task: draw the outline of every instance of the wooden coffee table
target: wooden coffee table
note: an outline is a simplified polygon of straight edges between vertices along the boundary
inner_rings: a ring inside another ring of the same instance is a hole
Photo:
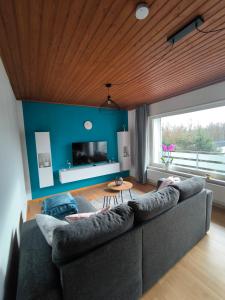
[[[127,181],[123,181],[123,184],[121,185],[116,185],[115,182],[111,182],[108,184],[108,188],[114,191],[118,191],[120,193],[122,204],[123,202],[123,191],[128,190],[130,195],[131,200],[133,200],[132,197],[131,193],[131,189],[133,186],[133,184]]]

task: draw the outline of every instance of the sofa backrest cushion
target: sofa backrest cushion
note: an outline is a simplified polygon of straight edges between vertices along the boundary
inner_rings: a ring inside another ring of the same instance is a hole
[[[166,187],[156,192],[153,192],[147,193],[137,197],[135,200],[131,201],[128,202],[128,204],[134,211],[134,213],[135,221],[140,222],[149,220],[155,217],[160,214],[176,205],[178,201],[179,197],[179,191],[176,189],[172,187]]]
[[[106,212],[100,213],[93,216],[87,219],[83,219],[71,224],[67,226],[63,226],[57,227],[54,231],[53,235],[52,252],[52,256],[53,262],[59,265],[70,261],[78,257],[92,249],[116,237],[129,230],[133,226],[134,220],[134,214],[131,208],[127,204],[122,204]]]
[[[198,193],[203,189],[205,184],[205,180],[201,177],[199,177],[195,176],[195,177],[190,178],[171,185],[173,187],[177,189],[180,193],[180,195],[179,202],[185,200]]]

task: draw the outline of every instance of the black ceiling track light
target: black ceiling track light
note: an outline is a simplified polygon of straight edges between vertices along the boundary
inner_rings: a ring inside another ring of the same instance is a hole
[[[107,87],[108,84],[110,88],[113,85],[123,85],[131,83],[136,81],[141,77],[147,73],[154,67],[164,59],[173,49],[174,44],[183,38],[190,33],[195,30],[197,30],[200,32],[204,32],[198,28],[204,23],[204,21],[203,17],[199,15],[200,16],[197,16],[188,23],[171,35],[167,38],[167,42],[171,45],[170,46],[167,52],[163,55],[151,66],[144,71],[139,74],[136,75],[132,78],[126,81],[122,82],[111,83],[104,85]],[[219,29],[220,31],[224,29]]]
[[[109,90],[112,86],[112,83],[107,83],[103,85],[107,88],[108,92],[107,98],[102,104],[100,107],[102,107],[115,108],[119,110],[120,108],[120,106],[114,101],[112,99],[111,95],[109,94]]]
[[[223,31],[225,31],[225,27],[223,28],[216,28],[208,30],[203,30],[199,28],[203,23],[204,25],[204,18],[200,15],[198,15],[189,22],[174,33],[168,37],[166,41],[170,44],[168,51],[164,54],[152,65],[142,72],[123,82],[107,83],[104,85],[108,90],[108,95],[107,99],[101,106],[101,107],[106,106],[113,106],[119,109],[120,109],[119,105],[115,102],[114,102],[109,94],[109,87],[110,89],[114,84],[114,86],[125,85],[131,83],[138,82],[138,80],[146,74],[153,68],[163,61],[173,49],[174,44],[181,40],[182,39],[195,30],[196,30],[201,33],[206,34],[215,33]],[[142,3],[139,9],[143,9],[147,8],[147,4],[143,3]]]
[[[204,23],[204,20],[202,16],[197,16],[191,21],[180,29],[173,34],[167,38],[167,41],[171,43],[172,44],[174,44],[183,38],[190,33],[195,30]]]

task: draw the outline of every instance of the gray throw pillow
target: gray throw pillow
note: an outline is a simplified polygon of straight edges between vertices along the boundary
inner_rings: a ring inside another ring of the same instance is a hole
[[[122,204],[106,212],[100,213],[89,218],[80,220],[67,226],[62,226],[58,227],[54,230],[52,248],[52,258],[54,263],[59,264],[65,263],[80,256],[85,253],[98,246],[116,237],[129,230],[133,225],[134,219],[134,215],[132,210],[129,206]]]
[[[197,176],[175,183],[170,185],[175,188],[180,192],[180,196],[179,201],[180,202],[187,199],[194,195],[198,193],[204,188],[205,184],[205,180],[201,177],[197,177]]]
[[[156,192],[153,192],[147,193],[137,197],[135,200],[131,201],[128,202],[128,204],[134,211],[134,216],[136,221],[139,222],[145,221],[149,220],[153,218],[176,205],[178,201],[179,197],[179,191],[176,189],[172,187],[166,187]]]
[[[48,215],[42,214],[37,214],[36,217],[36,221],[41,231],[47,242],[50,246],[52,246],[53,232],[58,226],[67,225],[69,225],[69,223],[65,221],[60,220]]]

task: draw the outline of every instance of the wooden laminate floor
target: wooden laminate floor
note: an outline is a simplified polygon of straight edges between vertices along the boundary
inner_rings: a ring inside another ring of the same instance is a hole
[[[103,198],[105,194],[106,194],[104,190],[109,182],[101,184],[94,185],[96,186],[87,187],[71,191],[70,192],[71,194],[75,196],[77,195],[85,197],[88,200],[94,200],[98,198]],[[35,216],[35,214],[40,213],[41,209],[41,202],[48,197],[44,197],[33,200],[29,200],[28,202],[27,211],[27,220],[33,219]],[[140,192],[145,193],[151,191],[155,189],[155,187],[149,184],[144,185],[136,183],[132,178],[125,179],[133,183],[133,190],[137,190]]]
[[[209,233],[190,251],[168,272],[153,286],[153,288],[144,294],[141,300],[225,300],[225,210],[213,207],[211,227]],[[103,188],[107,185],[104,184],[73,191],[72,192],[73,195],[81,195],[91,200],[104,196],[104,192]],[[43,198],[40,199],[29,201],[28,206],[27,218],[30,219],[34,217],[36,213],[40,213],[40,204]],[[144,193],[152,190],[155,188],[149,184],[141,185],[134,182],[134,188]]]
[[[206,236],[192,249],[168,272],[159,280],[157,284],[142,297],[142,300],[220,300],[225,299],[225,210],[214,207],[213,206],[212,219],[210,230]]]

